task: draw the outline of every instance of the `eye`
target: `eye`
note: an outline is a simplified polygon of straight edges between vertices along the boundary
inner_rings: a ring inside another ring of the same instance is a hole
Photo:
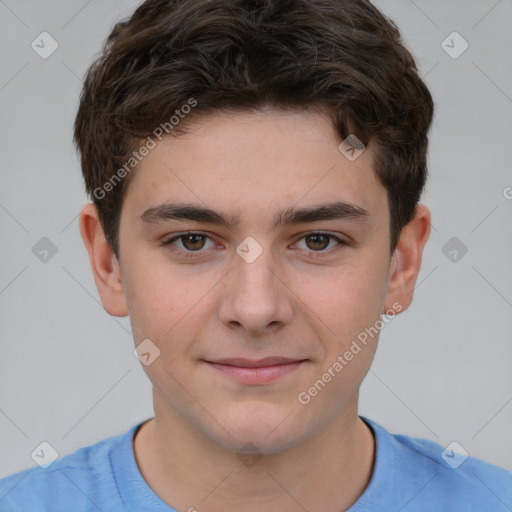
[[[337,243],[336,244],[333,249],[331,245],[331,250],[335,250],[340,247],[338,246],[349,245],[338,237],[329,233],[319,232],[310,233],[302,237],[299,241],[304,240],[305,250],[304,247],[299,247],[300,244],[296,244],[296,246],[311,253],[321,253],[332,252],[326,250],[331,244],[333,240]],[[313,257],[317,257],[314,254]]]
[[[177,252],[193,253],[198,252],[205,252],[201,251],[205,246],[207,240],[209,240],[214,245],[215,245],[212,239],[208,236],[202,233],[188,232],[186,233],[182,233],[171,238],[164,243],[164,245],[169,246],[170,249]],[[181,248],[178,248],[175,243],[176,241],[180,241]]]

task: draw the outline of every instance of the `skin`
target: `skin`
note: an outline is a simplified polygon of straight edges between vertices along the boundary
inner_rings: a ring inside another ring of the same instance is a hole
[[[136,346],[148,338],[160,349],[160,356],[143,368],[153,385],[154,418],[141,426],[134,439],[135,456],[143,477],[160,498],[179,511],[222,511],[228,507],[247,511],[346,510],[358,499],[371,479],[375,453],[373,433],[358,416],[358,391],[372,361],[377,346],[378,334],[305,406],[297,400],[298,393],[308,390],[350,346],[355,338],[398,304],[402,312],[410,306],[424,248],[430,232],[430,211],[419,204],[414,218],[402,231],[400,240],[392,259],[389,248],[389,214],[386,191],[372,172],[372,143],[353,163],[341,154],[331,122],[319,113],[270,110],[263,113],[221,113],[204,117],[180,137],[168,137],[142,160],[127,191],[120,220],[120,256],[118,261],[107,244],[93,203],[84,206],[80,216],[80,227],[103,306],[113,316],[130,316]],[[235,356],[258,360],[269,355],[307,360],[287,376],[261,385],[240,384],[203,361]],[[347,219],[324,220],[272,229],[275,211],[311,206],[337,200],[350,202],[370,211],[370,223]],[[152,224],[139,220],[145,209],[167,201],[190,202],[225,214],[239,216],[239,223],[231,228],[187,220],[173,220]],[[264,251],[251,263],[245,262],[235,250],[248,235],[254,238]],[[183,239],[164,245],[171,237],[191,229],[212,237],[191,243]],[[249,468],[237,454],[250,441],[259,457]],[[307,235],[324,230],[351,243],[340,246],[333,238],[314,243]],[[199,248],[195,258],[186,258],[187,249]]]

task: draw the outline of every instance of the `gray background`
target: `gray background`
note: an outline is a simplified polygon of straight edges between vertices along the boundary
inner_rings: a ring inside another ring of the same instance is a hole
[[[49,442],[62,455],[121,432],[152,415],[151,386],[134,354],[129,320],[110,317],[101,306],[78,227],[77,215],[87,200],[72,140],[72,126],[83,74],[115,21],[127,16],[138,2],[125,0],[74,0],[70,1],[0,0],[0,110],[2,147],[0,201],[0,228],[2,235],[0,258],[0,309],[2,334],[0,362],[0,477],[36,464],[29,455],[43,441]],[[361,413],[394,432],[432,439],[444,446],[456,440],[472,455],[512,470],[512,257],[511,228],[512,198],[511,148],[512,102],[511,37],[512,5],[511,0],[449,1],[396,0],[375,2],[399,26],[433,94],[437,108],[429,154],[430,181],[423,201],[433,212],[433,230],[426,249],[412,307],[383,330],[377,357],[361,391]],[[48,59],[43,59],[31,49],[31,43],[42,31],[50,32],[60,46]],[[440,45],[455,30],[469,43],[469,48],[455,60]],[[58,250],[45,264],[31,250],[42,237],[48,237]],[[442,250],[453,236],[468,248],[468,252],[453,263]]]

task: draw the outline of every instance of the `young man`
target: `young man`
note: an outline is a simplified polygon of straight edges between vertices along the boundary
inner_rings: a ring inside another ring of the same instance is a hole
[[[93,201],[81,211],[80,227],[103,306],[113,316],[130,316],[137,352],[153,385],[154,417],[115,437],[81,449],[43,468],[28,469],[0,481],[0,511],[49,511],[281,511],[512,511],[512,473],[428,441],[390,434],[373,421],[358,416],[358,390],[373,360],[381,327],[410,305],[430,227],[430,210],[418,203],[427,177],[426,154],[434,103],[394,25],[366,0],[148,0],[128,20],[115,25],[100,59],[89,69],[74,129],[87,190]]]

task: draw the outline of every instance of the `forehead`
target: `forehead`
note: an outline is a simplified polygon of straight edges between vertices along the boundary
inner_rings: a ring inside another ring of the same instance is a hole
[[[268,113],[221,113],[205,117],[191,126],[187,135],[168,136],[146,155],[139,164],[126,193],[125,206],[132,216],[140,216],[149,208],[166,203],[192,203],[223,212],[239,223],[247,216],[257,217],[268,224],[275,225],[277,218],[287,209],[327,203],[343,202],[369,212],[370,217],[382,216],[387,206],[387,194],[373,172],[373,149],[371,144],[352,162],[338,150],[339,141],[327,116],[306,112],[286,113],[273,111]]]

